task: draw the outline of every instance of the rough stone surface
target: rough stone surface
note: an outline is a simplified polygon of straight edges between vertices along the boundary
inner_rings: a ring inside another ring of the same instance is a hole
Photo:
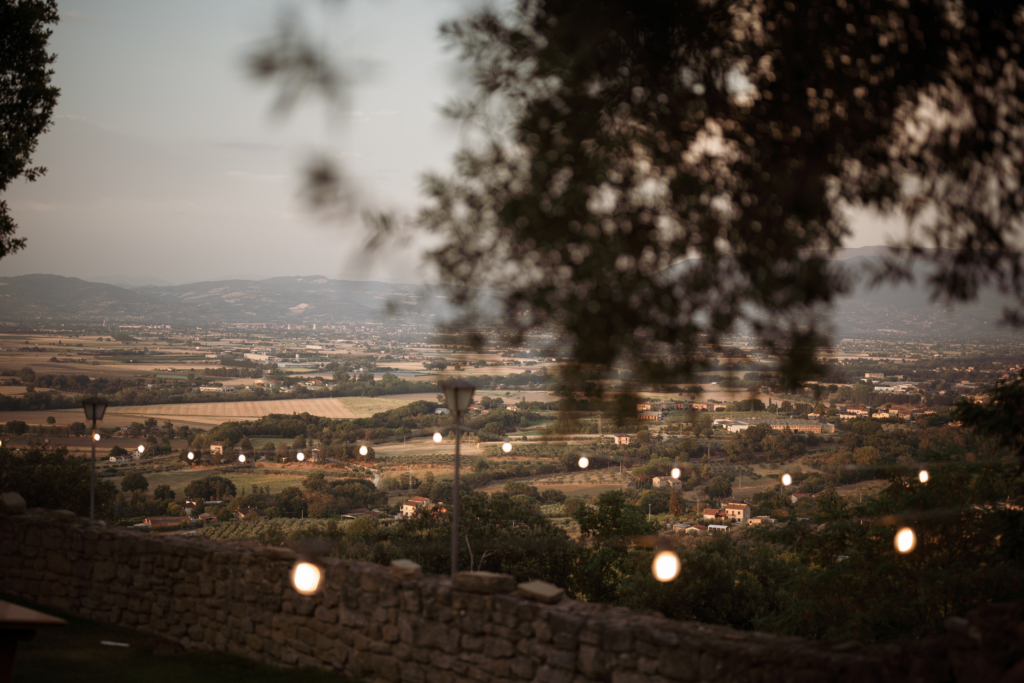
[[[103,623],[117,624],[162,636],[190,649],[225,651],[281,666],[314,666],[368,681],[423,682],[485,682],[768,683],[827,681],[870,683],[1024,680],[1024,602],[985,606],[947,624],[947,634],[898,647],[846,642],[814,642],[632,613],[626,609],[564,600],[552,605],[519,595],[511,576],[467,572],[455,577],[397,575],[392,568],[355,561],[323,559],[323,590],[309,598],[295,593],[287,577],[298,556],[289,550],[236,547],[204,539],[147,534],[41,510],[30,511],[6,516],[0,524],[0,585],[6,593]]]
[[[517,589],[518,594],[526,598],[547,604],[554,604],[560,601],[564,595],[564,590],[544,581],[535,580],[518,584]]]
[[[24,514],[27,510],[27,506],[23,497],[18,492],[4,492],[0,497],[0,513],[9,514]]]
[[[391,569],[395,576],[403,580],[421,578],[423,574],[421,566],[417,563],[407,559],[399,559],[391,562]]]
[[[516,585],[513,577],[509,575],[483,571],[464,571],[456,574],[452,581],[452,588],[460,591],[484,594],[507,593],[516,590]]]

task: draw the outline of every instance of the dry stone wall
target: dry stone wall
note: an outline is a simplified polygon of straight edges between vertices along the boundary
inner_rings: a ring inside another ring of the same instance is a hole
[[[604,680],[612,683],[842,681],[962,680],[946,660],[926,648],[913,652],[849,642],[827,644],[685,622],[565,599],[555,604],[542,604],[512,592],[485,594],[455,589],[446,577],[403,578],[387,567],[357,561],[321,560],[326,573],[322,591],[308,598],[294,592],[288,575],[298,556],[288,549],[239,547],[196,538],[148,535],[91,522],[66,511],[30,510],[25,514],[0,517],[0,591],[100,622],[128,626],[172,639],[187,647],[235,653],[280,666],[314,665],[371,681],[415,683],[470,681],[567,683]]]

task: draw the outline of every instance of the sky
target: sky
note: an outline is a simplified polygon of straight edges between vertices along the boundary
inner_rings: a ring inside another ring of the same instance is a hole
[[[460,142],[460,131],[442,117],[439,109],[459,93],[458,62],[437,35],[440,22],[466,14],[474,0],[358,0],[285,3],[277,0],[179,0],[163,3],[122,0],[59,0],[61,19],[49,43],[56,55],[54,84],[62,90],[51,131],[42,137],[33,161],[49,170],[38,182],[16,181],[5,196],[28,248],[0,261],[0,276],[49,273],[115,283],[140,284],[319,274],[338,279],[421,283],[432,279],[421,258],[423,243],[366,256],[365,236],[356,218],[326,221],[309,213],[299,196],[302,167],[313,155],[325,154],[341,162],[365,204],[412,215],[421,204],[420,179],[426,171],[446,171]],[[247,77],[243,59],[269,34],[286,7],[297,7],[308,29],[341,61],[356,66],[356,79],[345,100],[332,108],[310,97],[286,117],[271,115],[275,89]],[[882,225],[862,217],[855,220],[851,247],[882,244]]]

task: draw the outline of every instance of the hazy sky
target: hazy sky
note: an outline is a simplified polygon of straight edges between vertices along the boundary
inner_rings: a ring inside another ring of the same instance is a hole
[[[419,267],[418,249],[366,259],[356,222],[323,224],[305,213],[297,194],[302,163],[318,150],[340,159],[367,198],[376,205],[412,212],[417,206],[420,173],[446,169],[459,140],[458,132],[439,115],[439,108],[457,93],[456,61],[437,36],[440,21],[460,16],[473,6],[471,0],[360,0],[298,3],[313,35],[321,38],[339,58],[364,64],[362,77],[345,106],[332,114],[318,102],[308,101],[283,121],[269,115],[274,91],[247,79],[242,61],[259,39],[268,35],[286,3],[269,0],[142,2],[130,0],[60,0],[61,21],[49,43],[57,55],[55,83],[62,90],[52,131],[41,139],[34,161],[48,167],[48,174],[35,183],[16,182],[6,196],[28,248],[0,261],[0,277],[42,272],[125,283],[147,276],[175,283],[224,278],[319,274],[341,279],[419,282],[429,275]],[[852,247],[883,243],[877,226],[858,221]]]

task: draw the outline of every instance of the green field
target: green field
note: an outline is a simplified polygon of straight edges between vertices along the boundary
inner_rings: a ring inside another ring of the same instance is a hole
[[[322,471],[328,477],[340,477],[357,475],[353,470],[339,469],[323,470],[311,467],[307,468],[296,467],[292,470],[287,470],[287,474],[245,473],[238,473],[210,468],[151,473],[144,473],[151,492],[158,486],[166,483],[179,496],[190,481],[212,475],[222,476],[232,481],[241,493],[242,488],[249,490],[254,485],[261,487],[270,486],[270,492],[275,494],[290,486],[300,486],[306,475],[315,471]],[[111,480],[120,490],[120,478]]]

